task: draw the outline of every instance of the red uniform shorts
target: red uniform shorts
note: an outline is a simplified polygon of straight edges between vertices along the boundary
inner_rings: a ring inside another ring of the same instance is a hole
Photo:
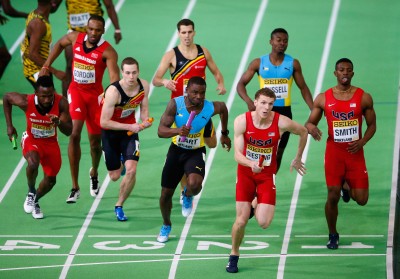
[[[269,174],[263,173],[253,174],[250,168],[244,167],[238,169],[237,173],[236,192],[236,202],[251,202],[257,194],[257,199],[258,203],[274,205],[276,204],[276,199],[275,174]]]
[[[344,149],[339,147],[333,143],[327,142],[325,154],[325,174],[326,182],[327,186],[341,186],[346,180],[351,188],[368,189],[369,185],[367,168],[365,163],[364,152],[362,149],[354,154],[349,153],[348,151]]]
[[[55,177],[58,173],[61,167],[61,155],[59,146],[58,142],[38,139],[34,139],[26,134],[25,132],[23,136],[22,135],[21,145],[24,157],[27,153],[31,151],[35,151],[39,153],[40,159],[40,163],[43,169],[43,172],[48,176]]]
[[[100,119],[101,112],[100,99],[101,97],[99,95],[87,93],[69,88],[68,92],[69,110],[72,120],[79,120],[86,121],[87,130],[89,134],[99,135],[101,134]]]

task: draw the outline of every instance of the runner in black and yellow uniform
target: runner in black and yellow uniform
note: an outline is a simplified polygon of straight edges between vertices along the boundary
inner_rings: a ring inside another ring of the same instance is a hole
[[[40,71],[49,54],[52,40],[51,26],[49,22],[49,15],[57,10],[60,0],[55,1],[49,0],[38,0],[38,5],[36,9],[29,13],[26,22],[26,31],[25,37],[21,45],[21,54],[23,62],[23,72],[25,77],[32,85],[36,90],[36,81]],[[65,73],[51,67],[49,71],[60,79],[64,79]]]

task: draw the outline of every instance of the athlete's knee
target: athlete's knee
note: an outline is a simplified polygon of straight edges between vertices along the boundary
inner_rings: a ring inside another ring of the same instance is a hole
[[[109,172],[110,179],[114,182],[118,180],[120,178],[120,174],[117,172]]]
[[[202,189],[202,183],[189,183],[188,181],[187,186],[187,192],[190,192],[188,193],[194,196],[198,194],[199,194]]]
[[[135,178],[136,176],[136,168],[126,168],[126,176]]]
[[[173,193],[174,195],[174,190],[169,188],[163,187],[161,189],[160,202],[165,202],[172,199]]]
[[[40,164],[40,160],[38,160],[38,159],[31,156],[28,157],[24,159],[28,160],[27,161],[27,169],[31,171],[34,171],[38,169]]]
[[[73,130],[69,138],[71,143],[75,144],[79,144],[81,140],[81,133],[77,131],[75,131]]]
[[[328,203],[333,204],[337,204],[339,202],[340,198],[340,187],[328,187],[327,200]]]
[[[48,186],[49,187],[51,188],[49,189],[53,188],[56,183],[56,177],[54,176],[49,176],[47,177],[46,178],[46,182]]]
[[[358,205],[362,206],[366,205],[368,201],[368,197],[364,197],[360,198],[356,198],[355,202],[356,201]]]
[[[272,218],[264,220],[258,220],[258,222],[259,226],[263,229],[267,229],[270,225],[272,221]]]
[[[243,218],[237,217],[235,221],[235,224],[236,228],[240,229],[245,228],[248,222],[248,218]]]

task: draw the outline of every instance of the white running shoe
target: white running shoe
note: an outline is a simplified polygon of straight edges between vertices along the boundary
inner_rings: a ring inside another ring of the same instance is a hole
[[[68,203],[76,203],[76,202],[80,195],[80,190],[72,189],[71,190],[70,195],[68,197],[66,201]]]
[[[32,213],[34,209],[35,203],[34,204],[35,194],[30,192],[29,192],[26,197],[24,204],[24,211],[27,213]]]
[[[161,243],[164,243],[168,241],[170,232],[171,232],[171,226],[162,225],[160,232],[157,238],[157,241]]]
[[[90,183],[90,194],[92,197],[96,197],[98,195],[99,191],[98,180],[98,176],[90,176],[90,171],[91,173],[92,167],[89,171]]]
[[[32,212],[32,217],[36,219],[43,219],[44,217],[43,212],[42,212],[40,207],[38,203],[36,203],[34,207],[34,210]]]

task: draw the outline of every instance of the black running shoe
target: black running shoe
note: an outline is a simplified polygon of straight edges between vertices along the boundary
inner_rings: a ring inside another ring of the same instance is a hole
[[[350,200],[350,195],[349,190],[344,189],[342,185],[341,192],[342,200],[346,203],[348,203]]]
[[[100,189],[98,185],[98,176],[90,176],[91,168],[89,172],[90,182],[90,194],[92,197],[96,197],[98,194]]]
[[[254,217],[255,213],[255,208],[254,208],[251,206],[249,217],[249,219],[252,219]]]
[[[236,273],[238,272],[238,268],[237,264],[239,259],[239,256],[234,255],[230,255],[229,257],[229,261],[226,267],[226,271],[230,273]]]
[[[76,202],[80,195],[80,191],[81,190],[71,189],[71,191],[66,201],[68,203],[76,203]]]
[[[329,234],[329,240],[327,244],[327,248],[330,249],[338,249],[339,241],[339,234],[337,233],[333,234]]]

